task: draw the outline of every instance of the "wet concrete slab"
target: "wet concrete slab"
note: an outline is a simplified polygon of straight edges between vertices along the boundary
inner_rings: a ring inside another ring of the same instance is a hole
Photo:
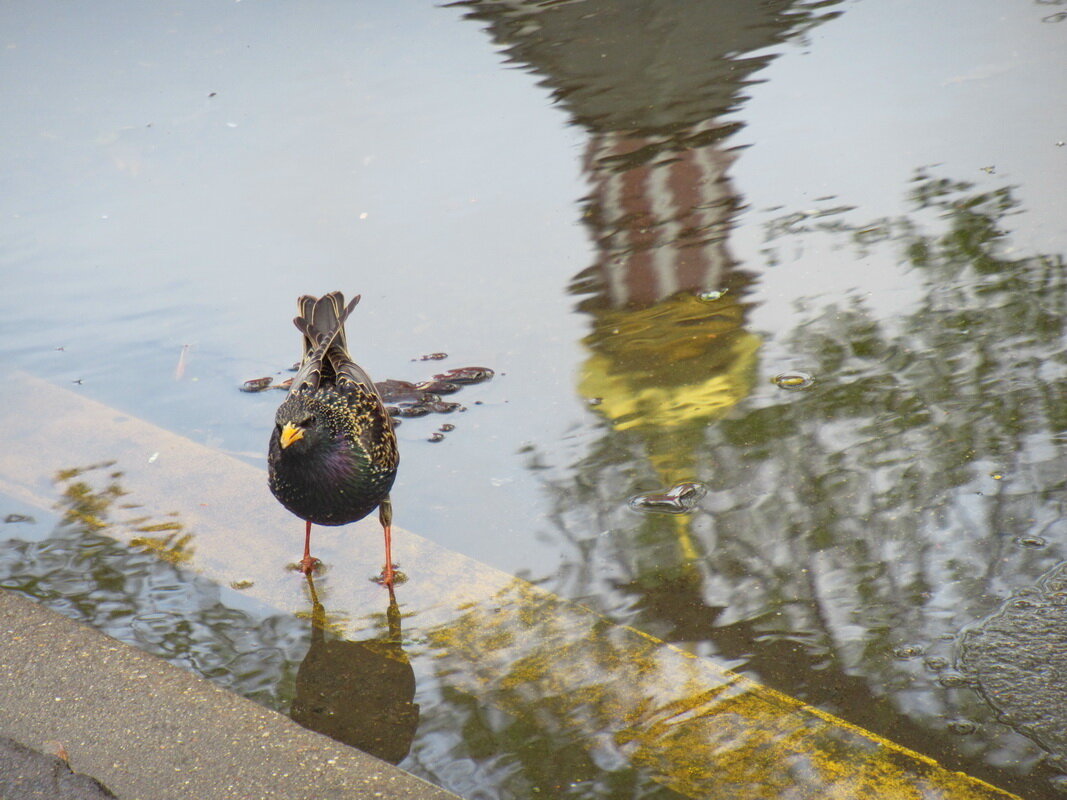
[[[72,768],[103,783],[122,800],[186,800],[190,798],[276,799],[363,798],[420,798],[438,800],[456,797],[391,765],[298,726],[289,719],[224,690],[188,672],[83,626],[12,592],[0,592],[0,733],[35,749],[56,741],[66,750]]]
[[[422,676],[516,717],[532,720],[583,747],[597,759],[640,765],[654,780],[685,796],[744,798],[1007,798],[1013,796],[810,706],[636,630],[615,625],[595,613],[404,530],[394,528],[394,556],[411,580],[397,587],[407,635],[422,645],[414,660]],[[271,498],[263,470],[30,376],[20,376],[14,419],[32,417],[40,422],[0,452],[0,492],[46,508],[54,501],[56,473],[83,464],[107,460],[119,478],[131,514],[179,520],[184,562],[217,583],[240,585],[248,595],[290,613],[302,613],[307,607],[302,577],[286,568],[300,553],[302,526]],[[315,552],[328,566],[322,579],[331,607],[345,610],[338,623],[347,638],[360,637],[361,609],[381,607],[385,591],[369,579],[380,569],[380,529],[370,520],[340,529],[316,529]],[[138,546],[137,525],[111,525],[108,532]],[[188,714],[213,713],[210,707],[189,702]],[[22,681],[37,681],[28,665]],[[230,740],[219,740],[211,749],[226,749]]]

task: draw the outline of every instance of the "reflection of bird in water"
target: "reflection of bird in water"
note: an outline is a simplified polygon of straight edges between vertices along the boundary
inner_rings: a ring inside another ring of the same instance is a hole
[[[269,449],[269,485],[276,498],[290,511],[306,521],[305,549],[300,568],[309,575],[316,563],[310,554],[311,524],[340,525],[360,520],[377,507],[384,532],[386,561],[382,575],[383,583],[392,585],[390,493],[399,459],[392,421],[371,378],[349,357],[343,323],[360,299],[359,295],[345,307],[343,295],[335,291],[317,299],[306,295],[298,299],[299,313],[294,322],[303,335],[303,358],[286,399],[278,409]]]
[[[290,712],[291,718],[299,724],[395,764],[407,756],[418,725],[420,707],[413,702],[415,691],[414,672],[401,646],[401,615],[394,595],[390,587],[390,602],[387,613],[388,629],[387,637],[354,642],[339,639],[327,640],[325,633],[326,617],[325,608],[319,601],[312,579],[309,575],[307,579],[313,605],[311,645],[297,672],[294,700]]]

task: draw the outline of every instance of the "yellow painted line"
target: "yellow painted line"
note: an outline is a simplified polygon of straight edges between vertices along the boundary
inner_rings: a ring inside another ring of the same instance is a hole
[[[633,629],[614,625],[596,614],[402,529],[394,530],[394,556],[412,580],[397,589],[408,635],[429,642],[426,656],[438,681],[588,750],[593,756],[638,765],[657,781],[693,798],[727,797],[733,800],[784,798],[975,799],[1015,797],[970,776],[947,770],[932,760]],[[95,463],[115,462],[88,474],[66,473],[65,487],[99,473],[112,483],[114,500],[100,521],[108,534],[131,541],[162,540],[194,569],[221,584],[244,581],[247,593],[291,614],[307,611],[303,580],[285,567],[300,555],[302,524],[278,506],[267,490],[264,471],[46,382],[22,374],[8,397],[8,418],[34,421],[11,431],[0,453],[0,491],[40,506],[57,498],[56,473]],[[385,590],[367,580],[380,569],[381,541],[376,520],[337,529],[315,528],[315,551],[330,567],[318,584],[330,611],[342,610],[340,631],[356,639],[367,625],[367,613],[385,610]]]

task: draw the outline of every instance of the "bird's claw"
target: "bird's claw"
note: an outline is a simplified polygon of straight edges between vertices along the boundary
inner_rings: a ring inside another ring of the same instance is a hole
[[[301,572],[303,575],[308,576],[315,572],[321,571],[322,563],[318,558],[312,557],[305,557],[291,567],[295,570]]]
[[[391,587],[406,582],[408,579],[406,575],[398,569],[398,565],[392,564],[390,569],[383,568],[379,575],[372,579],[372,581],[382,586]]]

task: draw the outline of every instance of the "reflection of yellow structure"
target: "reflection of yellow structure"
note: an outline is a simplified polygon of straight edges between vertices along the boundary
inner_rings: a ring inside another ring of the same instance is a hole
[[[746,397],[753,386],[760,338],[742,328],[744,307],[730,294],[708,302],[686,292],[650,307],[631,310],[602,309],[595,312],[594,331],[584,341],[593,353],[584,364],[578,390],[620,431],[636,429],[647,442],[650,458],[666,485],[691,477],[691,453],[686,441]]]
[[[634,310],[605,310],[598,312],[593,333],[584,340],[593,352],[583,369],[579,390],[585,397],[598,400],[598,410],[611,421],[616,430],[674,428],[694,422],[706,423],[718,418],[745,397],[751,389],[759,337],[742,329],[743,307],[725,297],[708,303],[690,294],[681,294],[649,308]]]
[[[194,553],[193,535],[178,518],[177,512],[168,513],[171,520],[163,522],[153,522],[150,516],[133,517],[122,520],[111,520],[108,515],[116,508],[127,511],[140,507],[131,503],[116,504],[127,493],[118,482],[124,477],[123,471],[111,470],[117,462],[107,461],[88,466],[61,470],[56,473],[55,480],[62,488],[62,498],[56,507],[61,511],[64,524],[78,525],[91,532],[115,535],[115,530],[121,527],[128,532],[131,546],[142,547],[172,564],[190,563]],[[103,489],[94,489],[86,478],[90,475],[100,476],[102,470],[107,470],[108,483]]]
[[[749,394],[754,383],[760,338],[743,328],[745,307],[735,297],[724,295],[708,301],[685,291],[649,307],[633,309],[601,309],[594,311],[594,331],[583,341],[593,351],[583,367],[578,389],[612,424],[616,431],[634,430],[643,438],[648,458],[665,488],[686,480],[700,480],[695,461],[705,427],[722,416]],[[691,517],[685,515],[672,518],[681,558],[686,565],[701,558],[690,530]]]

